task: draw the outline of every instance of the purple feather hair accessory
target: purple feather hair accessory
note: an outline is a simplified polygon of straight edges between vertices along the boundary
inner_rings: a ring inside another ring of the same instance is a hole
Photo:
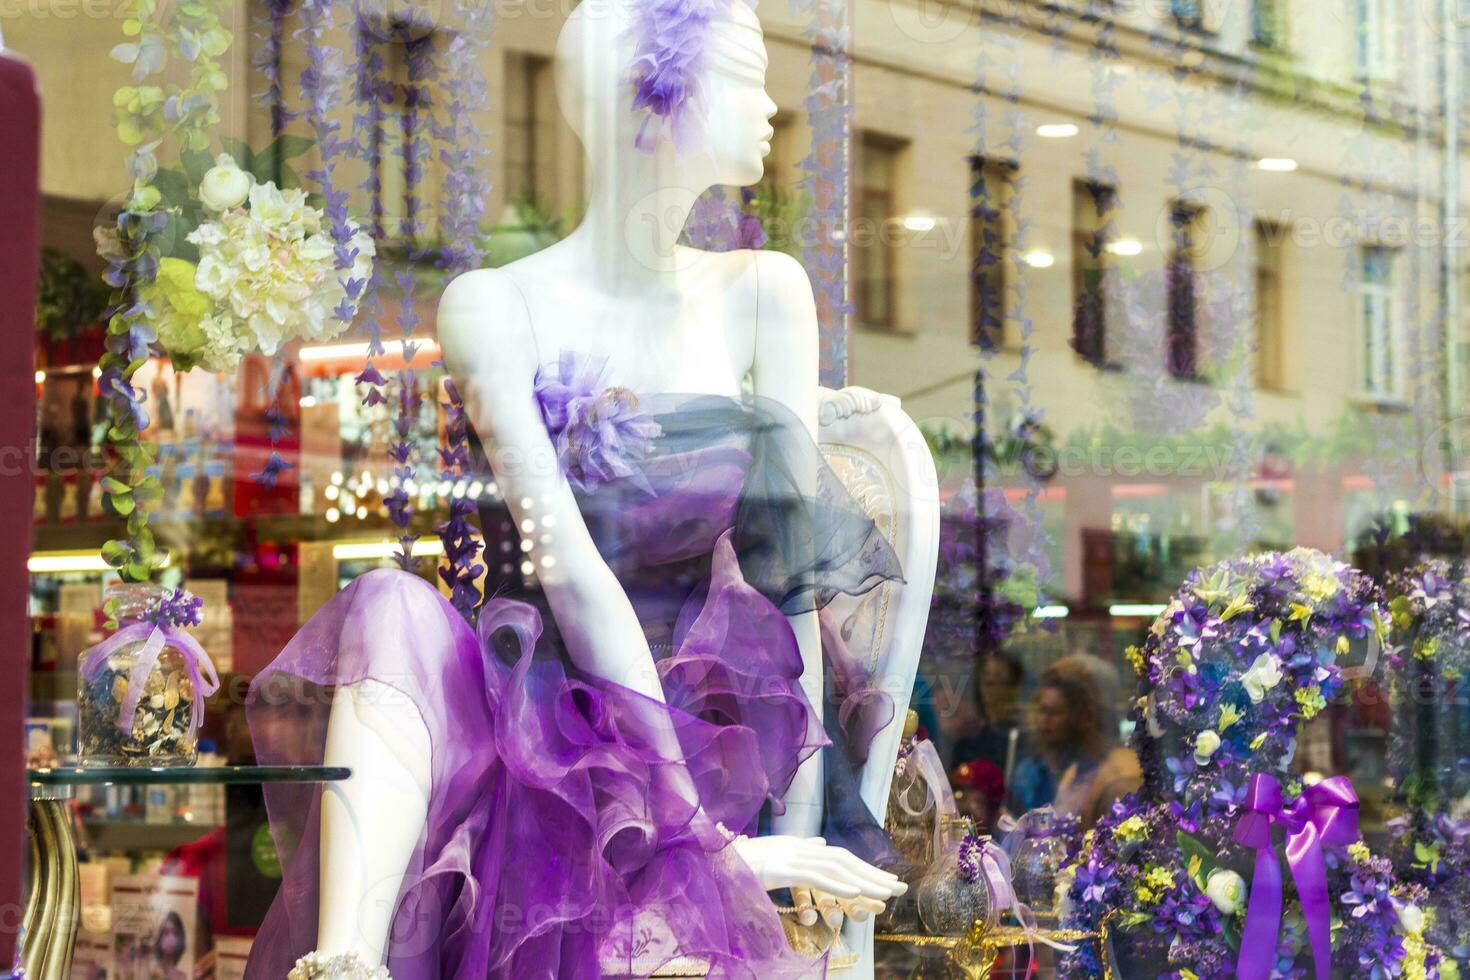
[[[730,17],[733,4],[743,2],[755,7],[754,0],[650,0],[636,4],[632,29],[637,41],[631,74],[635,89],[633,108],[648,113],[637,135],[636,146],[645,152],[651,152],[661,138],[670,137],[678,149],[688,145],[691,111],[698,111],[711,29],[719,20]]]

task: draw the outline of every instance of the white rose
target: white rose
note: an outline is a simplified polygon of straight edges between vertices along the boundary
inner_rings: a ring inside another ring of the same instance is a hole
[[[1245,902],[1246,894],[1246,886],[1242,877],[1236,872],[1226,869],[1216,869],[1207,878],[1205,892],[1219,912],[1228,915],[1237,912]]]
[[[1164,728],[1157,716],[1157,708],[1155,696],[1150,694],[1144,706],[1144,715],[1148,734],[1155,739],[1161,738],[1164,734]]]
[[[1425,924],[1425,916],[1423,911],[1416,905],[1412,903],[1405,903],[1398,906],[1397,915],[1399,924],[1406,934],[1413,935],[1421,935]]]
[[[216,165],[206,172],[201,181],[199,194],[205,208],[213,212],[222,212],[241,205],[249,195],[253,182],[251,176],[240,168],[230,155],[221,153],[216,157]]]
[[[1196,737],[1195,744],[1195,761],[1200,765],[1205,765],[1218,750],[1221,744],[1220,736],[1213,730],[1205,730]]]
[[[1280,668],[1271,654],[1262,652],[1256,659],[1241,679],[1247,693],[1253,703],[1258,704],[1264,699],[1266,692],[1278,685],[1283,676]]]

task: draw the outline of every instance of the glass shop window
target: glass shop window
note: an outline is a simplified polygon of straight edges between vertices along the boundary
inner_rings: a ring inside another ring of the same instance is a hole
[[[1402,397],[1402,339],[1399,324],[1399,302],[1397,282],[1398,248],[1371,245],[1360,248],[1360,276],[1357,286],[1360,315],[1360,350],[1359,381],[1363,396],[1373,400],[1394,401]]]
[[[866,328],[898,330],[899,289],[898,264],[898,237],[901,227],[898,173],[904,145],[901,141],[876,133],[865,133],[855,142],[854,197],[852,208],[852,230],[849,240],[857,321]]]
[[[1008,345],[1007,318],[1008,312],[1007,291],[1010,285],[1012,259],[1008,219],[1017,168],[1009,162],[976,157],[971,160],[972,205],[970,220],[972,341],[988,349],[1004,348]]]
[[[1194,380],[1200,375],[1200,282],[1197,265],[1198,251],[1202,242],[1200,227],[1205,220],[1205,209],[1174,201],[1170,210],[1169,225],[1171,250],[1167,261],[1165,283],[1167,302],[1166,366],[1170,375],[1181,380]]]
[[[1276,51],[1288,48],[1287,4],[1284,0],[1251,0],[1250,11],[1250,40],[1252,45],[1262,49]]]
[[[1254,346],[1256,386],[1264,390],[1283,391],[1289,388],[1286,371],[1285,328],[1283,317],[1283,287],[1285,238],[1289,231],[1285,226],[1267,221],[1257,221],[1254,225],[1255,290],[1254,294],[1256,337]]]
[[[1115,188],[1097,182],[1079,181],[1072,184],[1072,275],[1073,303],[1072,346],[1085,361],[1101,366],[1108,362],[1108,291],[1111,260],[1118,247],[1113,216],[1117,196]]]
[[[440,170],[432,150],[433,113],[430,104],[430,78],[441,41],[436,32],[413,20],[362,18],[357,28],[363,35],[361,44],[373,70],[358,74],[362,100],[370,107],[366,152],[368,165],[374,175],[370,218],[376,241],[403,247],[426,247],[434,236],[434,203],[438,198],[437,176]]]
[[[1392,81],[1397,67],[1395,47],[1399,12],[1392,0],[1356,0],[1355,8],[1357,48],[1356,52],[1358,78],[1368,82]]]
[[[559,197],[557,130],[555,123],[561,119],[555,101],[552,59],[543,55],[515,51],[506,53],[504,61],[505,155],[505,189],[508,201],[527,202],[544,209]]]

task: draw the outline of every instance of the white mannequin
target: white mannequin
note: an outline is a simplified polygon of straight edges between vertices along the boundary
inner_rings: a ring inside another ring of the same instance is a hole
[[[756,394],[774,399],[795,412],[815,438],[819,419],[877,410],[877,395],[859,389],[819,394],[817,323],[810,282],[798,262],[774,252],[703,253],[675,245],[697,196],[716,184],[747,186],[760,180],[776,107],[764,91],[766,55],[758,21],[745,2],[733,1],[734,18],[713,31],[698,144],[677,150],[665,140],[650,154],[633,146],[641,120],[632,110],[628,71],[633,51],[624,4],[584,4],[571,15],[557,46],[557,90],[564,114],[587,148],[593,189],[586,219],[565,240],[505,268],[470,272],[451,282],[440,303],[438,339],[516,524],[531,516],[551,531],[528,551],[572,659],[582,669],[660,700],[664,697],[649,646],[625,592],[596,549],[558,462],[532,393],[536,369],[565,349],[605,356],[611,381],[639,392],[738,395],[747,376]],[[380,963],[403,873],[423,828],[429,785],[429,736],[411,704],[373,681],[339,692],[330,719],[326,763],[353,767],[354,777],[323,795],[319,949],[328,954],[355,952],[367,963]],[[767,890],[790,887],[808,925],[822,912],[835,926],[844,913],[864,919],[906,888],[898,879],[813,836],[822,824],[821,754],[814,754],[799,770],[770,836],[732,843]],[[821,704],[823,669],[816,614],[790,617],[805,663],[802,684],[813,704]]]

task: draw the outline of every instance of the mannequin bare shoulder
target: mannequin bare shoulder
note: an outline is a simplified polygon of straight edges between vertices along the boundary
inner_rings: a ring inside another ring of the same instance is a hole
[[[815,433],[817,385],[819,370],[819,338],[817,316],[812,286],[806,271],[797,260],[781,252],[761,251],[756,254],[757,284],[757,340],[752,374],[757,393],[771,397],[792,408]]]
[[[529,318],[520,290],[507,273],[493,269],[478,269],[459,275],[447,287],[438,306],[438,337],[447,371],[461,387],[460,394],[482,437],[493,438],[495,424],[502,412],[488,409],[487,401],[527,403],[531,398],[536,368],[536,348]]]

